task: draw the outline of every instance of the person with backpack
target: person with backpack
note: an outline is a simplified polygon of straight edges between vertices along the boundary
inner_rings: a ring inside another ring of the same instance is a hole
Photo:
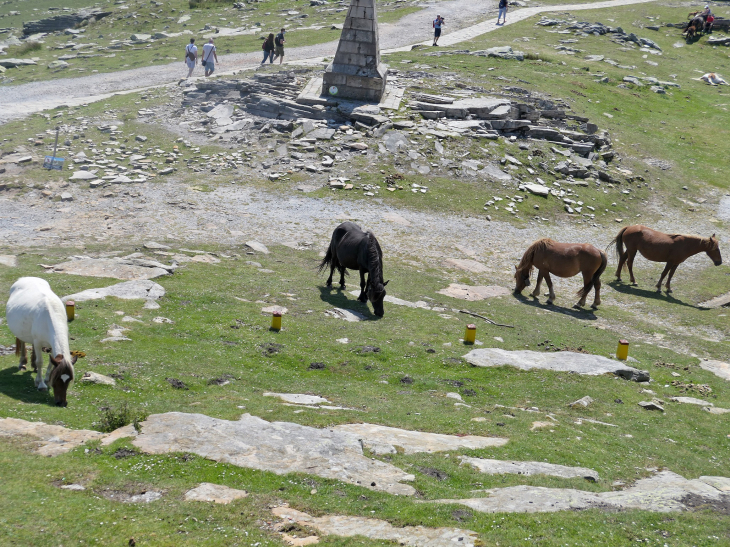
[[[262,49],[264,53],[263,59],[261,65],[266,64],[267,58],[270,60],[270,64],[273,64],[274,57],[275,43],[275,38],[273,33],[270,33],[264,41],[262,45]]]
[[[433,22],[434,33],[434,37],[433,46],[438,46],[438,41],[441,35],[441,29],[445,22],[444,18],[439,15],[438,14],[436,18]]]
[[[503,26],[506,22],[506,18],[508,5],[508,0],[500,0],[499,3],[499,11],[497,25],[501,24],[500,23],[500,18],[502,18],[503,19],[502,24]]]
[[[213,38],[210,38],[208,43],[203,46],[202,64],[205,70],[205,76],[208,77],[214,72],[215,68],[215,64],[218,60],[215,46],[213,42]]]
[[[284,38],[285,30],[286,29],[282,28],[280,33],[276,35],[274,42],[275,46],[275,55],[272,61],[276,59],[276,58],[280,58],[280,64],[282,64],[284,56],[284,46],[285,40]]]
[[[192,76],[194,69],[197,63],[197,58],[198,48],[194,45],[195,39],[191,37],[190,44],[187,45],[185,51],[185,62],[188,66],[189,70],[187,77],[188,79]]]

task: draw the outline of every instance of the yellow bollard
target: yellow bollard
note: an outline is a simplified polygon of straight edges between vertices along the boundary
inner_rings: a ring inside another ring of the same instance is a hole
[[[282,327],[282,316],[281,312],[273,312],[272,317],[271,330],[273,330],[280,331]]]
[[[627,360],[628,356],[629,346],[629,341],[623,340],[619,340],[616,355],[619,360]]]
[[[472,324],[468,324],[465,331],[464,340],[464,344],[474,344],[476,335],[476,325]]]
[[[66,311],[68,323],[74,320],[75,316],[75,302],[71,300],[70,300],[66,302]]]

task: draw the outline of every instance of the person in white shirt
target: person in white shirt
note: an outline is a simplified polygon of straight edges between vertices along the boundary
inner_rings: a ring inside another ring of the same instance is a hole
[[[208,43],[203,46],[202,64],[205,70],[205,76],[208,77],[213,73],[215,69],[215,65],[218,61],[217,57],[216,48],[213,42],[213,38],[210,38]]]
[[[191,37],[190,44],[187,45],[185,51],[185,62],[188,66],[189,70],[187,77],[188,79],[192,76],[194,69],[197,63],[197,58],[198,48],[194,45],[195,39]]]

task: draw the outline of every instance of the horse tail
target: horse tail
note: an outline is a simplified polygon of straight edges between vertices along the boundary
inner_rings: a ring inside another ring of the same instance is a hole
[[[615,250],[617,258],[620,261],[625,251],[623,241],[623,237],[624,233],[628,227],[623,227],[620,231],[616,237],[609,244],[606,248],[607,252],[611,247],[615,245]]]
[[[588,283],[581,289],[576,293],[581,299],[586,297],[595,286],[596,282],[598,281],[605,270],[607,266],[607,256],[605,252],[599,250],[601,257],[601,264]]]
[[[321,273],[327,267],[331,266],[333,260],[333,256],[331,248],[331,244],[328,248],[325,256],[320,263],[318,267],[318,273]]]

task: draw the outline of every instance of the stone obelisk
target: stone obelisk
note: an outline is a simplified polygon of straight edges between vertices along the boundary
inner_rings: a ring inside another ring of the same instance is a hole
[[[379,38],[375,0],[352,0],[343,29],[334,60],[326,69],[323,82],[323,95],[366,101],[379,102],[385,92],[387,69],[380,61]]]

